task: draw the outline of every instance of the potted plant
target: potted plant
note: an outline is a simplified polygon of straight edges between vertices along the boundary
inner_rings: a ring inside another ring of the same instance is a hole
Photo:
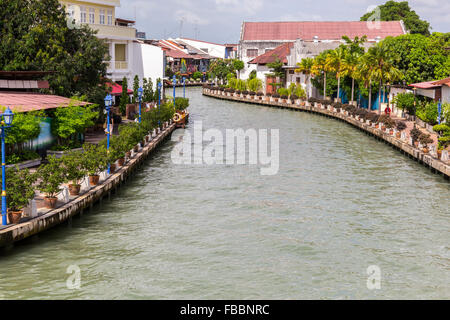
[[[100,145],[95,145],[86,143],[83,147],[84,151],[83,158],[83,166],[89,175],[89,179],[90,185],[94,186],[98,185],[100,176],[99,177],[99,173],[106,169],[107,165],[107,152],[105,147]]]
[[[410,131],[410,135],[412,139],[413,143],[416,146],[414,147],[418,147],[419,142],[418,140],[420,136],[422,133],[419,129],[415,128],[414,128]]]
[[[57,203],[57,195],[61,190],[61,184],[66,181],[66,173],[63,167],[61,158],[59,159],[54,156],[48,156],[47,159],[48,163],[45,165],[39,167],[37,173],[39,180],[38,186],[38,190],[46,195],[44,199],[45,206],[50,209],[55,208]]]
[[[6,177],[7,201],[8,207],[7,216],[10,223],[15,224],[19,223],[23,214],[23,210],[35,196],[35,192],[33,184],[36,180],[36,175],[31,173],[28,169],[19,170],[18,165],[14,168],[8,168],[6,171]]]
[[[418,137],[419,141],[421,144],[423,148],[422,151],[425,153],[429,153],[428,144],[433,143],[434,140],[432,139],[430,134],[427,134],[423,133]]]
[[[407,128],[407,126],[405,122],[403,121],[398,121],[396,124],[396,128],[398,132],[396,134],[396,138],[400,139],[401,137],[401,132]]]
[[[277,93],[273,93],[275,94],[272,94],[272,98],[274,102],[278,102],[278,100],[280,97],[281,96]]]
[[[62,165],[64,169],[66,176],[65,180],[71,182],[69,185],[69,191],[70,195],[75,196],[80,195],[81,186],[80,181],[84,178],[87,173],[86,169],[84,168],[82,163],[83,159],[83,156],[81,152],[73,151],[62,157]]]

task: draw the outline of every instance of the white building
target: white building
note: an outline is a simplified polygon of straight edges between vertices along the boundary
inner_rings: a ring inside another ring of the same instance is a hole
[[[210,57],[217,58],[225,59],[226,57],[226,47],[225,45],[208,42],[204,41],[191,39],[187,38],[179,38],[172,40],[178,42],[180,41],[189,45],[209,55]]]

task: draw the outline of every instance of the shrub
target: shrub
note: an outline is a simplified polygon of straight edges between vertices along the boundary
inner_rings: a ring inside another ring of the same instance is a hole
[[[365,119],[371,121],[373,123],[377,123],[379,119],[379,115],[377,113],[373,112],[368,112],[366,116],[365,115]]]
[[[290,97],[290,99],[294,101],[298,99],[298,96],[294,94],[291,94]]]
[[[316,103],[318,99],[311,97],[308,99],[308,102],[312,104]]]
[[[37,176],[33,174],[27,169],[20,170],[17,166],[14,168],[8,168],[6,171],[6,176],[7,202],[8,208],[12,211],[19,211],[28,205],[30,201],[34,198],[35,194],[35,190],[33,184],[36,180]]]
[[[6,164],[15,164],[26,161],[30,160],[39,159],[40,155],[34,151],[28,150],[21,150],[23,151],[14,152],[14,153],[7,156],[6,157]]]
[[[181,111],[186,109],[189,105],[189,100],[188,98],[176,97],[175,100],[175,109]]]
[[[280,98],[283,99],[288,99],[288,96],[283,94],[284,95],[280,95]]]
[[[427,147],[428,144],[433,143],[434,140],[432,139],[430,134],[428,134],[422,133],[418,138],[419,142],[425,147]]]
[[[87,174],[86,170],[83,166],[83,156],[80,152],[72,151],[62,157],[62,163],[63,171],[65,174],[65,181],[68,181],[75,185],[78,185],[80,180]]]
[[[437,123],[438,111],[438,106],[436,102],[431,102],[424,104],[419,107],[416,113],[419,118],[424,121],[432,125],[436,124]]]
[[[91,176],[99,174],[102,171],[106,169],[107,165],[107,152],[105,147],[100,145],[96,145],[87,143],[83,145],[84,152],[82,162],[84,170]]]
[[[396,123],[395,122],[389,115],[384,114],[379,117],[378,122],[383,123],[385,127],[390,129],[395,127]]]
[[[406,123],[403,121],[397,121],[396,125],[396,129],[399,131],[402,131],[406,129],[407,127]]]
[[[259,91],[255,94],[258,96],[262,96],[265,94],[263,92]]]
[[[252,78],[254,79],[249,79],[247,85],[248,83],[248,89],[251,91],[255,91],[253,92],[259,91],[262,87],[262,82],[261,80],[257,78]]]
[[[277,93],[281,96],[288,96],[289,94],[289,90],[285,88],[279,88],[277,91]]]
[[[415,141],[417,141],[420,136],[423,133],[417,128],[413,128],[410,132],[410,134],[411,138]]]
[[[412,114],[414,109],[414,94],[410,93],[400,93],[394,98],[394,102],[398,108],[402,110],[406,110],[409,112],[408,113]]]
[[[271,97],[276,98],[280,98],[280,95],[277,93],[275,93],[271,95],[273,96]]]
[[[62,162],[62,158],[59,159],[54,156],[50,156],[46,158],[48,162],[46,165],[40,166],[37,172],[39,179],[38,190],[43,193],[47,194],[47,197],[54,198],[61,191],[60,187],[62,183],[66,181],[66,173],[63,167]]]
[[[203,75],[202,72],[197,71],[193,73],[192,78],[196,80],[201,79]]]

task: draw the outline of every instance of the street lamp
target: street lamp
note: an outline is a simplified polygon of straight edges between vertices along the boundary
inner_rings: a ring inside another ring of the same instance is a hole
[[[173,93],[174,105],[175,105],[176,89],[176,75],[173,75],[173,82],[172,80],[173,86]]]
[[[143,94],[143,90],[141,86],[138,90],[139,107],[139,123],[141,123],[141,107]]]
[[[183,80],[183,98],[185,98],[185,83],[186,79],[183,75],[182,82]]]
[[[104,101],[105,105],[105,109],[107,116],[107,127],[106,131],[107,137],[107,151],[109,154],[110,138],[110,111],[112,103],[112,96],[109,94],[105,97]],[[108,163],[108,166],[107,173],[110,174],[110,163]]]
[[[415,87],[413,87],[414,97],[414,105],[413,110],[414,124],[414,128],[416,128],[416,92],[417,88]]]
[[[13,112],[8,107],[4,113],[0,114],[1,124],[1,141],[2,163],[2,191],[1,195],[2,199],[2,223],[5,227],[7,224],[7,211],[6,188],[6,174],[5,147],[5,143],[6,129],[11,127],[14,116]]]

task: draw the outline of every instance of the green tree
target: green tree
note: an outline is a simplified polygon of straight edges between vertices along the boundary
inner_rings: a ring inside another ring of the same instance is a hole
[[[143,78],[143,101],[148,102],[149,102],[153,101],[154,97],[153,85],[152,80],[151,78]]]
[[[234,70],[237,71],[238,75],[238,78],[240,78],[240,71],[245,68],[244,62],[238,59],[234,59],[233,61],[232,59],[232,65]]]
[[[102,80],[106,75],[107,66],[104,60],[109,60],[108,48],[104,40],[97,39],[95,32],[85,25],[74,28],[69,28],[67,23],[65,10],[57,0],[43,0],[39,1],[25,0],[1,0],[0,5],[0,70],[15,71],[55,71],[45,77],[49,82],[51,91],[56,94],[69,97],[79,93],[87,94],[90,101],[100,103],[104,96],[105,89]]]
[[[124,77],[122,83],[122,91],[120,99],[119,107],[122,114],[123,116],[126,112],[126,106],[129,102],[128,89],[128,82],[126,77]]]
[[[421,20],[419,16],[415,11],[411,9],[407,1],[398,2],[394,1],[387,1],[386,3],[377,7],[380,12],[381,16],[380,17],[381,21],[396,21],[403,20],[406,28],[411,34],[415,34],[430,35],[430,25],[426,20]],[[374,16],[376,8],[374,10],[370,12],[363,15],[360,19],[362,21],[368,21]]]
[[[388,37],[382,41],[393,60],[393,64],[404,74],[404,79],[408,84],[441,79],[447,77],[450,73],[450,51],[446,50],[450,45],[450,33],[445,34],[439,33],[434,33],[428,37],[418,34],[411,34],[395,37]]]
[[[58,141],[60,145],[64,145],[70,139],[76,138],[75,135],[79,133],[83,133],[88,127],[93,126],[98,115],[98,112],[94,111],[95,105],[91,106],[72,105],[65,108],[57,108],[54,113],[54,118],[52,124],[52,133],[58,137]]]
[[[312,58],[303,58],[297,65],[298,68],[294,70],[297,73],[301,73],[305,74],[305,85],[308,87],[310,84],[310,77],[312,73],[312,68],[314,64],[314,59]],[[307,90],[306,97],[309,98],[308,94],[309,90]]]
[[[13,120],[12,127],[7,129],[7,134],[5,138],[5,143],[7,144],[8,152],[9,154],[15,145],[19,151],[22,150],[23,143],[38,137],[42,128],[40,126],[42,119],[45,115],[43,111],[27,112],[17,112],[16,110]],[[0,110],[4,111],[4,106]]]
[[[138,103],[138,90],[140,86],[139,76],[137,75],[135,75],[133,83],[133,92],[132,103],[134,104]]]
[[[371,74],[374,80],[377,80],[379,83],[379,103],[381,103],[381,90],[383,85],[387,82],[392,83],[403,78],[402,72],[393,65],[392,57],[389,53],[387,46],[383,45],[383,43],[378,43],[378,44],[370,48],[366,54],[367,58],[367,62],[372,66]],[[379,109],[379,113],[381,113],[381,106]]]
[[[6,180],[7,200],[7,204],[8,208],[12,211],[21,211],[24,207],[28,206],[29,202],[34,198],[35,194],[35,189],[33,185],[36,181],[36,174],[31,173],[28,169],[19,170],[17,166],[14,168],[8,168],[6,171]],[[0,174],[1,177],[1,171]]]
[[[314,62],[312,67],[311,70],[312,73],[323,80],[323,92],[324,98],[326,98],[328,89],[327,86],[327,73],[331,71],[330,70],[329,67],[327,63],[327,58],[331,50],[324,50],[326,51],[322,51],[319,55],[314,58]],[[315,79],[316,81],[313,81],[317,83],[317,80],[318,79]],[[316,87],[319,87],[318,86],[316,83]],[[322,73],[323,73],[323,77],[322,78]]]
[[[331,51],[328,55],[326,61],[327,66],[330,71],[334,73],[337,79],[337,97],[339,100],[340,96],[340,85],[341,77],[345,76],[347,72],[347,70],[346,65],[344,60],[347,53],[346,48],[342,46],[341,46]]]

